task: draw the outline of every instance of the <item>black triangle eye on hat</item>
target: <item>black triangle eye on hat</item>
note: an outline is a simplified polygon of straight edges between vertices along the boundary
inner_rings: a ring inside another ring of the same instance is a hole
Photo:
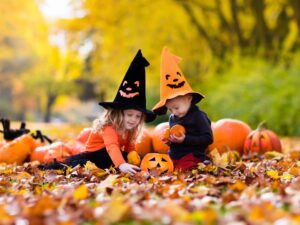
[[[121,83],[117,93],[113,102],[102,102],[98,103],[105,108],[122,109],[120,110],[129,109],[135,109],[142,112],[146,115],[145,122],[151,122],[156,118],[156,114],[151,111],[146,109],[146,101],[145,86],[146,88],[145,79],[145,68],[150,64],[143,56],[141,50],[139,50],[130,65]]]

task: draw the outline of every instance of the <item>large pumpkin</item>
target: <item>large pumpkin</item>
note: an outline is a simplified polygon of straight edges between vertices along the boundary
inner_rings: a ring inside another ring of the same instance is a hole
[[[20,164],[24,162],[26,158],[30,155],[33,150],[35,146],[35,141],[32,136],[28,134],[24,134],[10,142],[6,142],[0,149],[0,162],[11,163],[15,163]]]
[[[267,129],[264,123],[261,123],[256,130],[252,131],[247,137],[244,144],[244,154],[249,155],[257,153],[259,154],[264,153],[268,151],[276,151],[281,152],[282,148],[280,140],[278,136],[272,131]]]
[[[208,147],[209,151],[214,150],[212,149],[217,148],[220,153],[226,152],[229,149],[238,151],[241,155],[243,153],[244,143],[245,140],[248,135],[251,131],[251,129],[248,124],[242,121],[234,119],[221,119],[214,123],[212,127],[214,142]]]
[[[169,148],[170,147],[161,140],[164,138],[164,134],[167,129],[169,129],[169,124],[168,122],[164,122],[159,124],[154,128],[152,135],[152,140],[153,148],[154,152],[158,153],[162,153],[164,154],[168,153]]]
[[[44,157],[44,162],[49,163],[49,162],[53,162],[54,160],[62,162],[63,161],[68,157],[70,156],[70,148],[65,144],[61,142],[56,142],[44,147],[48,147],[48,149]]]
[[[67,158],[66,157],[70,156],[71,149],[65,144],[59,141],[51,144],[50,145],[42,146],[35,148],[31,155],[30,160],[33,161],[38,161],[42,163],[54,161],[55,158],[58,161],[62,161]]]
[[[139,155],[143,156],[149,153],[153,152],[152,141],[152,139],[150,131],[146,129],[144,129],[141,137],[140,141],[136,143],[135,148],[135,149],[139,154]]]
[[[173,172],[174,168],[173,163],[170,157],[166,154],[153,153],[149,153],[145,155],[141,163],[141,166],[140,166],[143,171],[149,171],[153,169],[157,169],[160,174],[168,173]]]
[[[92,128],[90,127],[86,127],[88,128],[85,128],[82,130],[81,131],[77,137],[76,136],[76,141],[80,142],[84,144],[85,144],[88,139],[89,136],[92,131]]]
[[[70,141],[68,144],[70,148],[70,154],[72,155],[76,155],[82,153],[86,151],[85,145],[88,139],[91,132],[92,132],[92,128],[88,127],[89,128],[84,128],[75,139],[75,140]]]

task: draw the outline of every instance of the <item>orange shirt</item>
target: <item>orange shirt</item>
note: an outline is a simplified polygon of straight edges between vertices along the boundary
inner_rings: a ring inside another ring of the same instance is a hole
[[[90,152],[99,150],[105,148],[106,148],[107,151],[111,159],[115,166],[116,167],[117,167],[121,164],[126,162],[123,157],[121,151],[124,151],[129,152],[135,149],[135,145],[130,145],[130,140],[128,140],[128,133],[127,135],[125,135],[127,138],[125,139],[122,138],[113,127],[114,126],[108,125],[110,126],[106,126],[99,132],[91,132],[88,139],[86,143],[86,151],[90,151]]]

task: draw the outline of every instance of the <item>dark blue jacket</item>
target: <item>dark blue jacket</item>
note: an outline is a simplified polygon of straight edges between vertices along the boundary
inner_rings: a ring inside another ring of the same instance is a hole
[[[172,128],[175,124],[179,124],[185,127],[186,131],[186,136],[183,142],[179,144],[177,143],[171,143],[170,146],[169,154],[172,159],[179,159],[184,156],[190,153],[193,153],[195,157],[199,158],[201,160],[206,160],[206,150],[208,146],[213,142],[213,136],[211,126],[211,122],[206,113],[200,110],[196,105],[192,104],[189,110],[185,116],[181,118],[176,117],[172,114],[169,119],[169,124]]]

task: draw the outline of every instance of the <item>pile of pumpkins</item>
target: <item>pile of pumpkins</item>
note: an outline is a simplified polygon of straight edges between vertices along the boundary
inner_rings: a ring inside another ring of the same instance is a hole
[[[5,121],[1,120],[3,127],[4,140],[0,144],[0,162],[13,163],[20,164],[27,160],[34,161],[38,161],[42,163],[47,163],[55,160],[62,161],[68,157],[85,151],[85,144],[93,128],[84,128],[76,138],[72,142],[64,143],[59,141],[53,142],[39,131],[35,135],[30,133],[22,122],[20,129],[14,130],[10,129],[9,124]],[[277,151],[281,153],[282,149],[279,137],[273,131],[269,130],[262,124],[255,130],[251,130],[250,126],[243,121],[232,119],[222,119],[212,123],[212,127],[214,139],[214,143],[207,148],[210,151],[217,149],[220,154],[230,151],[235,151],[242,155],[250,156],[254,154],[262,154],[268,151]],[[170,129],[168,122],[162,122],[153,129],[144,129],[140,141],[136,145],[136,152],[128,153],[128,159],[131,164],[140,165],[142,170],[148,171],[152,169],[158,169],[162,173],[172,172],[174,168],[172,162],[167,153],[169,148],[163,139],[167,139],[168,135],[173,134],[177,135],[186,132],[182,126],[175,126]]]

